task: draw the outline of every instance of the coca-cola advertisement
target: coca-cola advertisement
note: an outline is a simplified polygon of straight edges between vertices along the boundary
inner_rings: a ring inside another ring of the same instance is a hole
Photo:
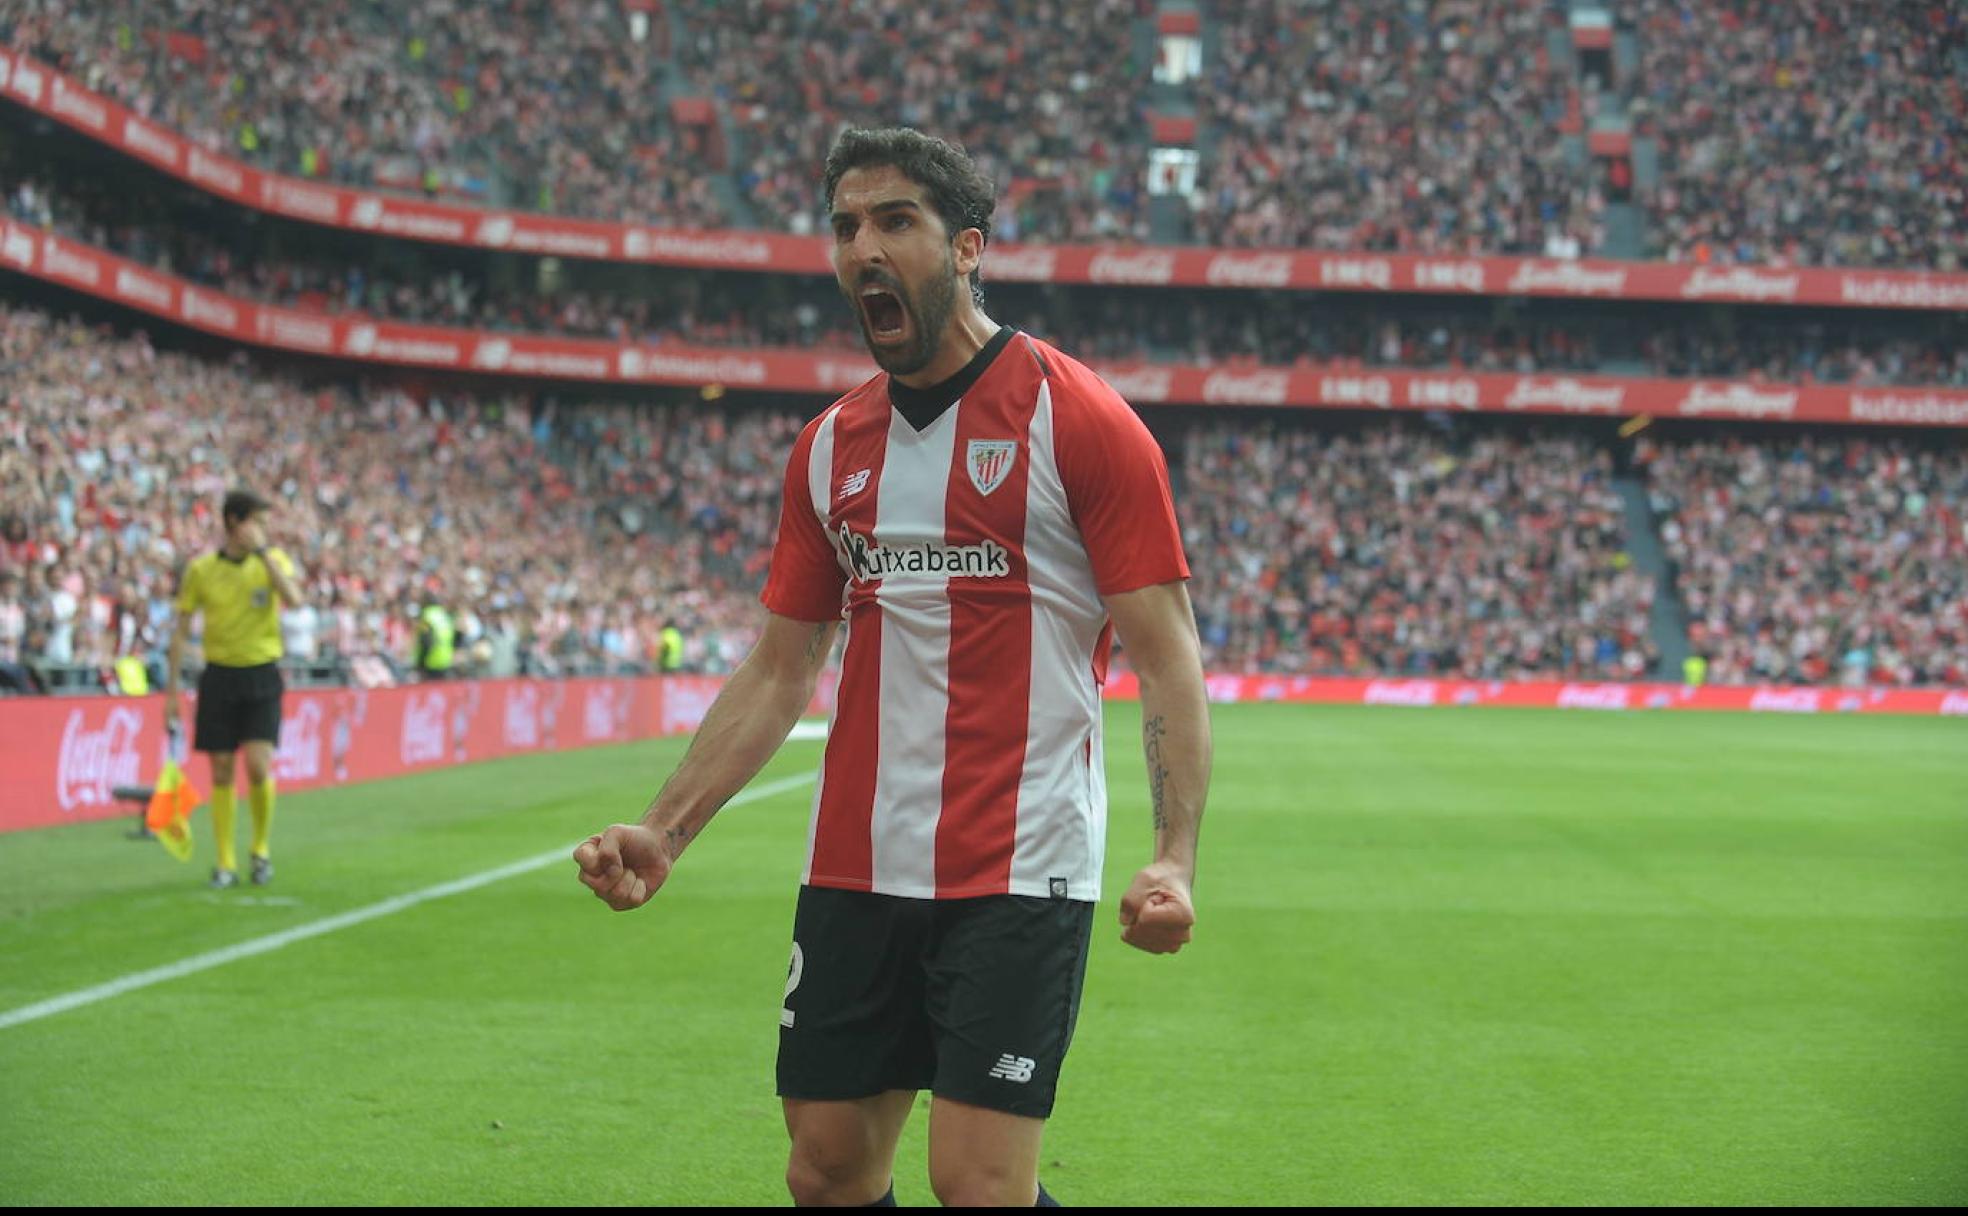
[[[501,710],[502,745],[510,751],[528,751],[540,748],[543,744],[541,687],[533,683],[514,682],[506,685],[500,692]]]
[[[274,758],[276,779],[287,792],[382,778],[528,752],[557,750],[691,733],[698,727],[724,685],[723,677],[679,675],[596,679],[451,681],[403,688],[290,690],[283,699],[282,737]],[[138,807],[117,802],[116,787],[144,788],[154,782],[169,752],[160,696],[128,697],[0,698],[0,832],[136,813]],[[838,677],[824,672],[807,714],[830,715]],[[193,759],[189,770],[201,786],[207,779],[203,759]],[[184,711],[189,719],[196,699],[187,695]]]
[[[283,714],[280,742],[274,757],[274,773],[277,780],[287,784],[320,780],[324,769],[326,735],[322,724],[329,711],[323,697],[308,697],[288,706]]]
[[[721,681],[714,677],[674,677],[667,683],[661,713],[661,734],[687,733],[695,730],[702,722],[720,689]]]
[[[587,682],[582,691],[581,734],[583,742],[594,743],[629,739],[633,707],[633,687],[627,680]]]
[[[90,712],[97,707],[76,706],[68,710],[61,731],[54,786],[56,801],[64,812],[110,804],[115,787],[136,785],[143,760],[140,748],[144,717],[138,709],[110,702],[102,704],[99,712]]]
[[[445,759],[445,729],[446,695],[442,688],[427,688],[408,691],[402,704],[398,732],[398,757],[404,768],[410,768],[439,763]]]
[[[286,791],[372,779],[521,752],[647,738],[666,732],[662,678],[647,677],[604,680],[532,681],[462,681],[408,688],[289,691],[284,698],[281,739],[274,757],[274,775]],[[168,749],[160,697],[14,698],[0,701],[0,831],[135,813],[115,798],[116,787],[146,787],[156,779]],[[686,725],[669,731],[692,729],[722,683],[716,679],[688,677]],[[557,741],[551,729],[551,710],[569,696],[580,709],[583,727]],[[196,781],[206,781],[202,759],[190,765]],[[196,699],[186,696],[187,718]]]

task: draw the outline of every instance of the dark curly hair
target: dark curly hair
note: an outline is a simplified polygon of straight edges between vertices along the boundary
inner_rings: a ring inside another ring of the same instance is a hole
[[[837,185],[846,172],[856,169],[891,166],[923,188],[951,238],[968,227],[978,229],[988,244],[995,207],[996,186],[978,167],[961,145],[906,128],[848,128],[837,138],[826,160],[823,183],[824,206],[831,212]],[[975,268],[968,277],[973,300],[981,306],[983,297],[979,271]]]

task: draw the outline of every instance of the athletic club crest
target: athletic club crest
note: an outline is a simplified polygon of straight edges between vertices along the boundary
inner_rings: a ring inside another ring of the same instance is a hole
[[[1005,481],[1014,463],[1017,445],[1015,441],[977,440],[968,441],[967,464],[970,480],[981,495],[989,495]]]

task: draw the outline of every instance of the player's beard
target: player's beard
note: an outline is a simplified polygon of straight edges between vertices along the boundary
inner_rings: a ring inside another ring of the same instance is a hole
[[[870,273],[855,289],[857,298],[860,290],[874,282],[894,293],[911,327],[910,340],[898,346],[877,345],[865,309],[858,298],[852,299],[866,345],[878,366],[893,376],[910,375],[927,366],[935,357],[956,306],[956,274],[953,255],[947,252],[943,273],[932,277],[923,287],[920,305],[899,277]]]

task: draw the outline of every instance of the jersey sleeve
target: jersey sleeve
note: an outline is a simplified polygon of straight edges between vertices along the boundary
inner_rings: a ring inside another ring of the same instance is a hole
[[[809,471],[815,437],[819,422],[807,426],[794,446],[784,477],[781,513],[766,583],[760,599],[770,612],[796,620],[819,622],[835,620],[840,616],[845,575],[815,513]]]
[[[268,548],[266,555],[268,560],[279,570],[281,574],[291,579],[295,577],[296,565],[292,558],[282,549],[276,548]]]
[[[199,611],[200,604],[197,575],[200,564],[195,560],[186,564],[180,574],[178,592],[175,606],[177,615],[181,618],[187,617]]]
[[[1189,578],[1189,572],[1174,508],[1167,466],[1161,448],[1131,407],[1109,386],[1084,366],[1053,364],[1055,456],[1072,515],[1090,559],[1098,592],[1106,596]]]

